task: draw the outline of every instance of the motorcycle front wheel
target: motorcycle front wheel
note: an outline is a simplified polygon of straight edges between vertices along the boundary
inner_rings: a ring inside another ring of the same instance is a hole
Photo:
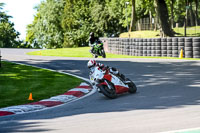
[[[126,81],[130,81],[130,83],[128,83],[129,89],[129,93],[136,93],[137,89],[136,85],[129,79],[127,77]]]
[[[101,53],[103,58],[106,58],[106,55],[104,50],[102,50]]]
[[[109,89],[108,86],[104,85],[100,86],[99,87],[100,91],[107,97],[113,99],[117,97],[117,95],[115,90],[116,89],[112,87],[112,89]]]

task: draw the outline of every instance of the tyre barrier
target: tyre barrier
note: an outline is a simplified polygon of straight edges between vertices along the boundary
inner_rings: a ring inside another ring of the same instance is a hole
[[[192,44],[193,50],[192,48],[193,52],[193,58],[200,58],[200,38],[193,38],[193,42]]]
[[[169,37],[165,38],[100,38],[101,40],[106,41],[106,46],[105,51],[109,53],[125,55],[136,56],[149,56],[168,57],[179,57],[181,49],[183,50],[183,57],[188,58],[200,58],[200,37]]]
[[[147,39],[143,39],[143,56],[147,56]]]
[[[155,46],[156,52],[156,56],[160,57],[161,55],[161,38],[156,38],[155,41]]]
[[[163,57],[167,57],[167,39],[165,38],[161,38],[161,45],[162,43],[161,48],[161,56]]]
[[[147,56],[151,56],[151,43],[152,39],[147,39]]]
[[[178,57],[178,38],[172,38],[172,57]]]
[[[181,48],[183,51],[183,57],[185,57],[185,48],[184,44],[185,46],[184,39],[185,38],[182,37],[178,38],[178,46],[179,56],[180,54]]]
[[[188,58],[193,58],[193,51],[192,48],[193,50],[192,45],[192,38],[185,38],[185,57]]]
[[[167,57],[172,57],[172,38],[167,38]]]

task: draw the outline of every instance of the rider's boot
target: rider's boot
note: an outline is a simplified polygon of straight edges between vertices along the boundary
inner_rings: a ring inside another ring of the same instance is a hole
[[[131,82],[129,81],[127,81],[124,75],[120,73],[118,73],[118,77],[120,77],[120,79],[121,79],[123,83],[127,84]]]
[[[120,73],[117,69],[112,67],[110,70],[110,72],[117,76],[118,77],[119,77],[122,82],[126,84],[130,83],[130,81],[126,81],[126,79],[124,75]]]

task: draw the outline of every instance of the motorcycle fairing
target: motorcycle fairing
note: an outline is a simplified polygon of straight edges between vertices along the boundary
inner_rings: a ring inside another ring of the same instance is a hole
[[[104,79],[105,79],[113,83],[115,87],[116,93],[119,94],[125,92],[127,92],[129,89],[128,85],[126,85],[120,80],[119,79],[119,78],[114,75],[106,74],[105,76],[104,74]],[[108,83],[105,82],[101,83],[101,85],[108,85],[106,84]]]
[[[105,74],[103,78],[111,82],[112,76],[108,74],[106,74],[106,76]]]
[[[112,75],[111,83],[112,82],[114,84],[116,91],[117,94],[124,93],[122,92],[127,92],[129,90],[129,86],[124,84],[119,78],[114,75]]]
[[[123,86],[115,85],[116,93],[118,94],[126,92],[130,89],[128,88]]]

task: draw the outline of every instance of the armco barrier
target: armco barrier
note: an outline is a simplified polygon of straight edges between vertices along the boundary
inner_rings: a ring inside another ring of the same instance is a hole
[[[169,57],[178,57],[182,48],[183,52],[183,57],[188,58],[200,58],[200,37],[169,37],[167,38],[100,38],[104,43],[104,47],[105,51],[109,53],[125,55],[138,56],[150,56]]]

